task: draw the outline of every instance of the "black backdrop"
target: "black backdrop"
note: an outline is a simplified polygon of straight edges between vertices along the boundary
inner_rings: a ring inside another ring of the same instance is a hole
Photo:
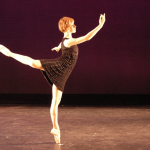
[[[150,58],[149,60],[150,52],[150,26],[149,12],[150,4],[148,0],[100,0],[53,0],[27,0],[23,1],[17,0],[1,0],[0,5],[0,44],[4,45],[14,52],[17,53],[29,56],[35,59],[52,59],[61,55],[61,53],[52,52],[51,49],[59,44],[63,36],[63,35],[58,29],[58,22],[61,17],[66,16],[74,18],[77,29],[77,33],[73,35],[74,38],[84,35],[97,26],[99,21],[99,17],[101,13],[106,13],[106,23],[99,33],[91,40],[85,43],[78,45],[79,49],[79,58],[76,66],[66,84],[64,93],[69,94],[150,94]],[[43,77],[39,70],[34,69],[24,65],[12,59],[0,54],[0,93],[3,94],[7,93],[42,94],[47,94],[51,93],[51,88]]]

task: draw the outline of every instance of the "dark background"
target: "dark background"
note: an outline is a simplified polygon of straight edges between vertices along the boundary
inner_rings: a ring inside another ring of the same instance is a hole
[[[62,39],[63,35],[58,29],[58,20],[64,16],[75,18],[75,24],[77,27],[77,33],[72,35],[75,38],[86,34],[97,26],[99,22],[99,14],[106,13],[106,22],[104,26],[96,36],[88,42],[78,45],[79,49],[79,58],[77,64],[74,69],[66,84],[64,93],[67,94],[150,94],[150,58],[149,60],[150,52],[150,26],[150,12],[150,2],[147,0],[78,0],[27,0],[23,1],[17,0],[0,0],[0,44],[3,44],[13,52],[29,56],[35,59],[52,59],[61,55],[61,53],[52,52],[51,49],[59,44]],[[42,75],[40,71],[24,65],[12,59],[0,54],[0,94],[9,94],[51,94],[51,88]]]

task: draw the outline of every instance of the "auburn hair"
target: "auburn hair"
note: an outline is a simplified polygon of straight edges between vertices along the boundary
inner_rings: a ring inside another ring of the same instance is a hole
[[[64,33],[67,32],[68,29],[71,25],[73,21],[74,23],[74,19],[69,17],[64,17],[60,19],[58,23],[59,30]]]

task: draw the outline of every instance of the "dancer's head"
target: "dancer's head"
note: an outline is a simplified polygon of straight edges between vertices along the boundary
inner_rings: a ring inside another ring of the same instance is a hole
[[[76,32],[75,28],[76,26],[74,24],[74,19],[69,17],[64,17],[60,19],[58,25],[59,26],[59,30],[64,33],[67,32],[75,33]]]

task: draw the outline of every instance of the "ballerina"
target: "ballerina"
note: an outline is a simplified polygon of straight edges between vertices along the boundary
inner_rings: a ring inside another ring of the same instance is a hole
[[[55,59],[44,59],[36,60],[29,57],[11,52],[9,49],[2,45],[0,45],[0,52],[9,57],[11,57],[20,62],[31,67],[41,70],[44,76],[48,82],[52,87],[52,100],[50,110],[50,114],[53,126],[53,128],[51,132],[54,136],[55,141],[56,143],[60,143],[60,129],[58,123],[58,106],[61,100],[61,99],[64,89],[65,84],[75,65],[77,61],[78,55],[78,49],[77,44],[79,44],[89,40],[96,35],[96,34],[103,26],[105,22],[105,14],[101,14],[99,20],[99,25],[87,34],[84,36],[77,38],[73,38],[71,34],[76,32],[76,27],[74,24],[74,19],[68,17],[64,17],[60,19],[58,24],[60,32],[64,33],[64,36],[60,44],[56,47],[52,48],[52,51],[55,50],[58,52],[61,48],[63,54],[59,57]]]

